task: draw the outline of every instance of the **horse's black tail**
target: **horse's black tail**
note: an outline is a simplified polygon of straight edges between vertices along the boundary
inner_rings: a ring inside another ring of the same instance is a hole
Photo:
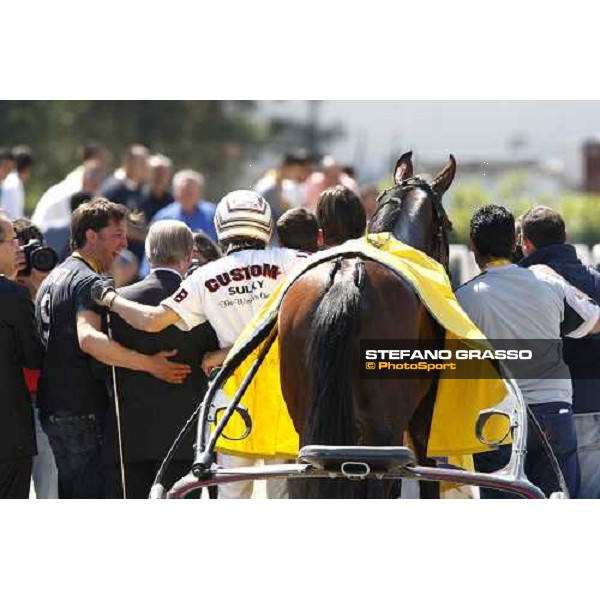
[[[340,268],[340,261],[332,267],[331,284],[325,293],[314,315],[307,350],[307,366],[310,379],[309,383],[310,397],[308,424],[303,443],[339,445],[352,445],[356,443],[356,434],[354,408],[354,381],[357,377],[353,358],[353,354],[358,333],[360,311],[361,291],[355,278],[339,277],[335,282],[335,275]]]
[[[361,307],[361,293],[364,277],[364,262],[356,261],[353,277],[336,276],[341,267],[341,261],[337,261],[332,267],[329,286],[314,314],[310,335],[308,339],[306,360],[309,377],[310,402],[306,429],[301,444],[352,445],[357,444],[357,432],[355,420],[355,393],[358,365],[353,364],[355,343],[358,338]],[[363,486],[345,481],[334,481],[314,480],[307,481],[303,491],[296,495],[290,486],[290,495],[298,497],[334,497],[355,496]]]

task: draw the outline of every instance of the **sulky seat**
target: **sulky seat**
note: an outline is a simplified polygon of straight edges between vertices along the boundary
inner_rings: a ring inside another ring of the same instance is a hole
[[[338,446],[310,445],[301,448],[298,457],[299,462],[310,464],[313,468],[331,473],[339,473],[350,478],[361,478],[371,474],[388,474],[397,473],[408,467],[416,466],[416,460],[412,451],[408,447],[394,446],[381,447],[373,446]]]

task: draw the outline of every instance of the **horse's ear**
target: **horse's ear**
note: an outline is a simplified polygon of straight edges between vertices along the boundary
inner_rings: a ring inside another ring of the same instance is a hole
[[[456,174],[456,161],[453,155],[449,155],[449,159],[447,164],[435,178],[431,186],[440,199],[444,193],[448,190]]]
[[[395,167],[394,180],[397,185],[400,185],[402,181],[413,176],[412,151],[410,151],[403,154],[398,160]]]

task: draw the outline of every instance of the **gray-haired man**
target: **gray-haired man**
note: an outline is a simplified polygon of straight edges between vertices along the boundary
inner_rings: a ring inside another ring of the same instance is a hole
[[[217,337],[209,323],[200,324],[187,334],[173,325],[158,333],[148,333],[132,328],[115,314],[113,325],[113,337],[124,345],[143,353],[153,353],[175,348],[179,351],[175,360],[191,365],[192,372],[183,385],[171,385],[137,372],[124,369],[117,369],[117,381],[120,401],[127,498],[146,498],[161,462],[175,437],[205,393],[207,381],[200,365],[205,351],[218,349]],[[190,265],[193,249],[192,231],[184,224],[170,219],[152,224],[144,245],[151,270],[144,280],[119,290],[120,295],[130,300],[153,306],[157,306],[176,291]],[[105,434],[106,492],[107,497],[122,497],[116,425],[113,403],[113,414],[108,416]],[[191,464],[193,440],[190,433],[181,446],[166,476],[166,483],[170,486],[188,471]]]
[[[192,231],[203,231],[216,242],[217,236],[213,221],[216,208],[214,204],[204,199],[205,181],[204,177],[201,173],[186,168],[176,173],[173,178],[173,193],[175,202],[166,206],[154,215],[153,222],[168,219],[174,219],[188,225]]]

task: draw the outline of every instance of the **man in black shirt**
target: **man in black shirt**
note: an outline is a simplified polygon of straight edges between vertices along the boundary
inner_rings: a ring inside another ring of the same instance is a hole
[[[13,281],[17,273],[17,255],[19,247],[12,223],[4,214],[0,212],[0,379],[2,390],[0,397],[0,498],[28,498],[33,457],[36,453],[35,433],[31,400],[23,374],[23,367],[36,368],[40,367],[42,350],[36,334],[33,305],[26,288]]]
[[[36,300],[36,309],[39,331],[46,350],[38,390],[38,402],[43,427],[48,435],[57,463],[59,475],[59,493],[61,498],[100,498],[103,489],[101,453],[104,423],[108,402],[106,380],[107,372],[100,363],[146,372],[169,383],[182,383],[190,371],[189,366],[167,360],[175,351],[161,352],[151,356],[127,349],[109,338],[103,331],[103,314],[90,299],[90,287],[109,270],[117,256],[126,246],[126,208],[102,198],[97,198],[79,206],[72,216],[72,247],[74,252],[49,275],[41,285]]]
[[[201,368],[202,359],[206,351],[218,350],[216,333],[208,323],[202,323],[187,333],[172,325],[159,333],[149,334],[133,328],[115,314],[113,324],[114,339],[132,349],[149,354],[172,348],[179,348],[181,359],[190,364],[192,370],[184,385],[174,385],[157,381],[147,374],[124,369],[117,369],[117,375],[127,493],[126,498],[147,498],[155,476],[165,455],[179,432],[203,397],[207,386],[207,380]],[[130,300],[154,306],[176,292],[190,264],[193,248],[192,232],[185,224],[166,219],[151,225],[146,242],[146,252],[151,268],[150,274],[142,281],[119,290],[120,295]],[[106,422],[104,453],[107,461],[107,497],[123,498],[116,417],[112,404],[111,413]],[[189,431],[165,474],[164,484],[168,487],[190,470],[193,454],[193,432]]]

